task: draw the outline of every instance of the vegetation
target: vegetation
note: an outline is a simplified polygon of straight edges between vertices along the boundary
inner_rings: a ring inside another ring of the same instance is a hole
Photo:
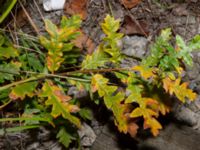
[[[87,90],[92,101],[97,105],[103,101],[105,105],[112,113],[114,117],[114,121],[120,132],[128,133],[132,136],[136,136],[139,122],[143,122],[143,129],[149,129],[154,136],[158,135],[159,131],[163,127],[157,119],[160,114],[164,115],[170,111],[172,97],[175,97],[183,103],[187,100],[195,100],[197,94],[187,87],[188,83],[182,81],[182,74],[186,65],[192,66],[192,61],[191,52],[200,48],[200,35],[195,36],[192,40],[187,43],[178,35],[174,39],[169,28],[162,31],[159,37],[157,37],[155,43],[151,45],[149,56],[142,60],[139,65],[131,68],[120,68],[121,61],[126,58],[121,52],[119,42],[124,35],[117,32],[120,26],[120,21],[115,19],[108,14],[101,25],[102,29],[106,36],[103,38],[101,43],[93,53],[94,54],[84,56],[72,42],[79,34],[79,30],[81,21],[79,16],[74,16],[70,18],[63,17],[59,28],[47,19],[45,23],[45,27],[48,35],[44,36],[40,36],[38,40],[21,37],[20,42],[30,47],[34,47],[35,51],[28,52],[23,49],[16,49],[2,33],[0,37],[0,82],[2,86],[0,88],[0,95],[1,109],[5,109],[8,104],[21,112],[21,117],[15,118],[4,118],[0,119],[1,122],[9,121],[20,122],[24,126],[9,128],[4,130],[0,130],[0,134],[43,126],[50,126],[57,131],[56,138],[67,148],[72,141],[78,140],[77,130],[81,127],[81,122],[85,120],[91,119],[91,110],[82,106],[82,102],[67,94],[71,86],[75,86],[80,91]],[[99,100],[95,99],[98,94]]]
[[[0,0],[0,22],[1,24],[10,12],[14,6],[16,4],[17,0],[7,0],[5,3],[5,0]]]

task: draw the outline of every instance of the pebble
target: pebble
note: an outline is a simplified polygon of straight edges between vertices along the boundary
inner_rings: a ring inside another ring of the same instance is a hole
[[[123,41],[123,48],[122,53],[128,56],[132,57],[136,57],[140,58],[144,57],[145,53],[146,53],[146,49],[147,43],[148,42],[146,38],[139,36],[125,36],[122,41]]]
[[[84,123],[83,122],[81,129],[78,130],[78,133],[81,140],[81,145],[84,146],[92,146],[92,145],[96,139],[97,137],[93,130],[88,124]]]
[[[173,112],[176,119],[180,121],[185,123],[186,124],[191,125],[189,126],[193,126],[197,124],[197,118],[195,112],[194,112],[190,109],[186,107],[183,105],[179,105]]]

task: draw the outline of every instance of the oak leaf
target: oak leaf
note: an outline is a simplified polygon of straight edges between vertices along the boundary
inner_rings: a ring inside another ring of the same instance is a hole
[[[140,65],[141,66],[134,66],[132,69],[135,71],[139,71],[141,75],[144,79],[148,79],[152,77],[155,77],[155,73],[154,75],[155,69]]]
[[[27,96],[31,97],[34,96],[34,92],[36,88],[36,87],[38,84],[39,83],[35,81],[33,82],[29,82],[17,85],[18,86],[13,87],[11,93],[10,92],[9,97],[13,100],[20,99],[22,100]]]
[[[48,80],[43,84],[42,91],[39,96],[42,97],[47,98],[46,102],[44,103],[48,106],[52,106],[52,108],[51,115],[55,118],[59,117],[57,116],[61,116],[66,119],[67,119],[78,127],[82,126],[81,125],[80,120],[76,117],[71,114],[72,113],[78,112],[80,110],[78,106],[71,104],[67,101],[71,100],[71,97],[64,94],[64,92],[62,88],[57,86],[52,83],[52,81]]]
[[[59,139],[59,142],[63,144],[66,148],[68,148],[70,143],[73,142],[71,141],[75,139],[74,138],[70,133],[68,133],[64,127],[61,127],[57,135],[56,136],[57,139]]]
[[[188,84],[186,82],[182,83],[181,84],[181,79],[179,78],[175,80],[174,81],[167,77],[162,80],[163,82],[163,87],[167,93],[168,91],[170,95],[175,94],[178,99],[183,102],[185,102],[186,98],[187,98],[192,101],[196,99],[197,95],[197,94],[192,91],[192,90],[187,88]]]
[[[144,118],[144,129],[146,129],[150,128],[151,132],[154,136],[157,136],[159,134],[159,130],[162,129],[162,125],[154,118]]]
[[[117,89],[117,86],[108,85],[108,79],[103,77],[102,75],[98,74],[97,74],[93,76],[92,81],[92,86],[95,86],[95,89],[97,89],[99,96],[104,98],[104,102],[107,108],[109,108],[113,112],[115,119],[115,124],[118,128],[120,132],[128,133],[128,124],[127,119],[125,115],[125,113],[129,107],[128,107],[129,105],[121,103],[124,101],[125,95],[124,93],[118,92],[118,93],[114,95],[114,91],[115,93]]]

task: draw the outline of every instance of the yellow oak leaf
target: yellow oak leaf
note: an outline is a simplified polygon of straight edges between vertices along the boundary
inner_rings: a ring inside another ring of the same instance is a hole
[[[144,123],[144,129],[150,128],[151,131],[154,136],[157,136],[159,134],[159,130],[162,129],[162,125],[154,118],[145,118]]]
[[[183,102],[185,102],[186,97],[187,98],[192,101],[196,99],[197,95],[197,94],[192,91],[191,89],[187,88],[188,84],[188,83],[185,82],[181,84],[181,79],[179,78],[175,80],[171,80],[171,79],[167,77],[163,79],[163,87],[167,93],[168,91],[170,95],[175,94],[178,99]]]
[[[132,70],[137,71],[139,71],[141,75],[144,79],[149,79],[147,78],[155,77],[155,73],[154,75],[155,70],[153,68],[149,68],[144,66],[139,65],[141,66],[134,66],[132,69]]]
[[[70,104],[69,101],[70,99],[71,101],[71,97],[67,95],[65,95],[64,90],[60,87],[56,85],[55,86],[51,80],[46,80],[46,81],[43,85],[42,90],[39,96],[43,98],[46,98],[45,105],[53,107],[52,108],[51,115],[55,118],[59,117],[57,116],[61,116],[66,119],[67,119],[72,123],[78,127],[82,126],[81,125],[80,119],[70,113],[75,113],[81,110],[80,109],[77,105]]]

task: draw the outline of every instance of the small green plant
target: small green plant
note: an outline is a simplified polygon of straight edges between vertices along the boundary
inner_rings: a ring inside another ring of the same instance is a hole
[[[82,102],[66,94],[70,86],[75,86],[80,90],[87,90],[90,94],[92,102],[96,102],[92,95],[97,94],[101,102],[101,99],[107,108],[113,113],[114,121],[120,132],[132,134],[130,136],[135,136],[139,127],[138,122],[143,120],[143,128],[151,131],[154,136],[158,135],[159,131],[163,126],[156,120],[160,114],[164,115],[169,112],[172,104],[169,97],[174,96],[182,102],[188,99],[192,101],[196,98],[197,94],[187,87],[187,82],[182,82],[181,75],[184,68],[183,64],[192,66],[192,62],[191,51],[200,49],[200,35],[195,36],[190,42],[186,44],[181,37],[177,35],[174,44],[170,29],[163,30],[152,46],[151,44],[151,51],[148,57],[143,59],[138,66],[133,66],[130,68],[120,68],[120,63],[126,56],[122,55],[118,43],[124,35],[117,32],[120,26],[120,21],[115,19],[108,14],[101,25],[102,29],[106,36],[102,40],[101,44],[97,48],[91,55],[86,55],[82,62],[77,59],[82,55],[78,49],[74,46],[72,40],[76,38],[79,33],[78,31],[81,23],[80,17],[76,16],[69,18],[63,17],[61,23],[60,27],[55,26],[51,21],[47,20],[45,26],[49,36],[41,36],[39,41],[43,47],[48,51],[46,52],[40,51],[41,47],[35,45],[39,45],[38,41],[32,42],[32,46],[38,51],[34,53],[25,52],[21,49],[15,49],[9,41],[3,36],[0,37],[0,57],[1,61],[0,70],[0,81],[2,84],[1,88],[0,101],[2,104],[1,108],[3,108],[11,102],[19,103],[23,100],[22,110],[24,110],[21,118],[2,118],[0,121],[20,121],[24,126],[0,130],[1,135],[5,131],[10,132],[50,125],[57,133],[56,138],[67,148],[70,143],[78,138],[77,130],[81,127],[81,122],[87,119],[91,119],[91,110],[82,106]],[[106,73],[112,74],[119,81],[115,82]],[[22,43],[27,44],[26,40],[22,40]],[[79,70],[73,66],[78,66]],[[70,67],[69,71],[65,71]]]

